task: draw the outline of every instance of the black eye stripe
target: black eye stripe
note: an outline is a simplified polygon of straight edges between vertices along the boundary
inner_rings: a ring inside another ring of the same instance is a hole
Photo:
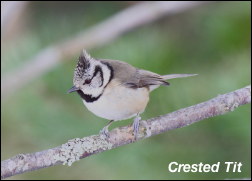
[[[110,63],[104,62],[100,62],[103,64],[107,66],[107,67],[110,71],[110,75],[109,80],[107,84],[107,86],[109,82],[113,79],[114,75],[114,70],[111,65],[108,64]]]
[[[99,87],[101,87],[102,86],[104,81],[103,74],[102,70],[100,66],[96,66],[95,69],[94,73],[91,79],[86,79],[83,84],[83,85],[88,84],[90,84],[95,76],[100,72],[101,78],[102,83],[101,84]]]
[[[96,66],[95,69],[94,74],[90,80],[92,81],[92,80],[98,73],[99,72],[100,72],[101,78],[101,82],[102,82],[100,86],[98,87],[101,87],[103,85],[104,81],[103,74],[102,70],[100,66]]]

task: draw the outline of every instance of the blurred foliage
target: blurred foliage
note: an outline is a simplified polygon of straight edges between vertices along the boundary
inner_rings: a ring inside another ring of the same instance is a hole
[[[180,14],[167,17],[129,32],[105,46],[90,50],[92,56],[99,58],[119,59],[138,67],[162,74],[177,73],[199,73],[197,77],[171,80],[171,86],[159,88],[152,93],[150,101],[146,110],[142,115],[143,119],[154,117],[205,101],[218,95],[232,91],[250,84],[250,75],[251,71],[250,52],[251,15],[250,2],[220,2],[204,5]],[[184,128],[173,130],[145,140],[96,155],[74,163],[72,167],[57,166],[12,177],[10,179],[218,179],[251,177],[251,152],[250,105],[245,105],[227,114],[208,119]],[[1,160],[6,159],[19,153],[29,153],[57,146],[75,137],[82,137],[98,133],[107,122],[87,111],[78,95],[65,93],[72,85],[73,72],[78,55],[71,60],[67,60],[54,69],[15,93],[12,97],[1,101]],[[133,4],[129,2],[31,2],[23,21],[27,25],[18,32],[23,35],[3,44],[2,53],[1,70],[3,74],[21,66],[25,60],[32,57],[44,47],[67,38],[103,20],[117,12]],[[226,173],[222,167],[220,173],[171,173],[167,171],[167,165],[173,161],[180,163],[213,163],[220,162],[223,166],[225,161],[235,161],[243,164],[241,173]],[[130,124],[132,120],[114,123],[110,128]]]

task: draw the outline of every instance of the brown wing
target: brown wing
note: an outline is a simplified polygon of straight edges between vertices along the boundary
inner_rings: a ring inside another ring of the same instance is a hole
[[[100,61],[108,63],[113,67],[114,71],[114,78],[118,80],[118,82],[119,82],[123,83],[121,85],[131,88],[137,88],[148,87],[152,85],[169,85],[169,83],[165,81],[165,79],[161,76],[152,72],[144,70],[138,69],[134,67],[129,64],[116,60],[105,60],[104,59],[100,60]]]
[[[148,87],[152,85],[169,85],[169,83],[164,80],[161,76],[152,72],[144,70],[137,70],[136,73],[132,79],[128,81],[125,85],[131,88],[137,88]]]

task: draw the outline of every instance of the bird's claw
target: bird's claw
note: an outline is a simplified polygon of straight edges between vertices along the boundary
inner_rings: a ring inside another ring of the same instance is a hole
[[[139,122],[141,119],[142,118],[138,115],[134,120],[133,125],[133,130],[135,138],[136,140],[137,138],[137,137],[139,129]]]
[[[99,133],[100,133],[100,135],[106,138],[109,138],[109,134],[108,127],[106,126],[102,129],[101,129]]]

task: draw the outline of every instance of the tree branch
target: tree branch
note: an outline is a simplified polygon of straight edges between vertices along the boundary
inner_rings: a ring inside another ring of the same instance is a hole
[[[103,45],[113,40],[122,34],[133,29],[145,24],[152,22],[165,15],[170,15],[182,12],[199,5],[206,3],[207,2],[191,1],[184,1],[178,2],[174,1],[166,2],[160,2],[146,2],[137,4],[118,13],[98,24],[78,34],[63,41],[47,47],[39,52],[38,54],[29,60],[25,61],[26,62],[22,67],[18,67],[15,71],[12,71],[2,77],[1,86],[1,97],[4,98],[11,95],[14,91],[18,90],[34,79],[42,75],[60,63],[64,59],[70,59],[80,52],[83,48],[88,49]]]
[[[234,111],[237,107],[251,102],[251,85],[237,90],[236,91],[221,95],[202,103],[175,111],[171,113],[147,120],[140,121],[140,126],[137,140],[134,139],[131,126],[116,128],[109,133],[110,136],[107,140],[99,135],[94,135],[82,138],[83,139],[78,138],[71,140],[61,146],[39,152],[28,154],[20,154],[7,160],[1,162],[1,179],[26,172],[60,164],[67,164],[70,166],[73,162],[91,155],[108,150],[143,139],[158,134],[160,134],[166,131],[186,126],[201,120],[211,117],[224,114],[231,111]]]

